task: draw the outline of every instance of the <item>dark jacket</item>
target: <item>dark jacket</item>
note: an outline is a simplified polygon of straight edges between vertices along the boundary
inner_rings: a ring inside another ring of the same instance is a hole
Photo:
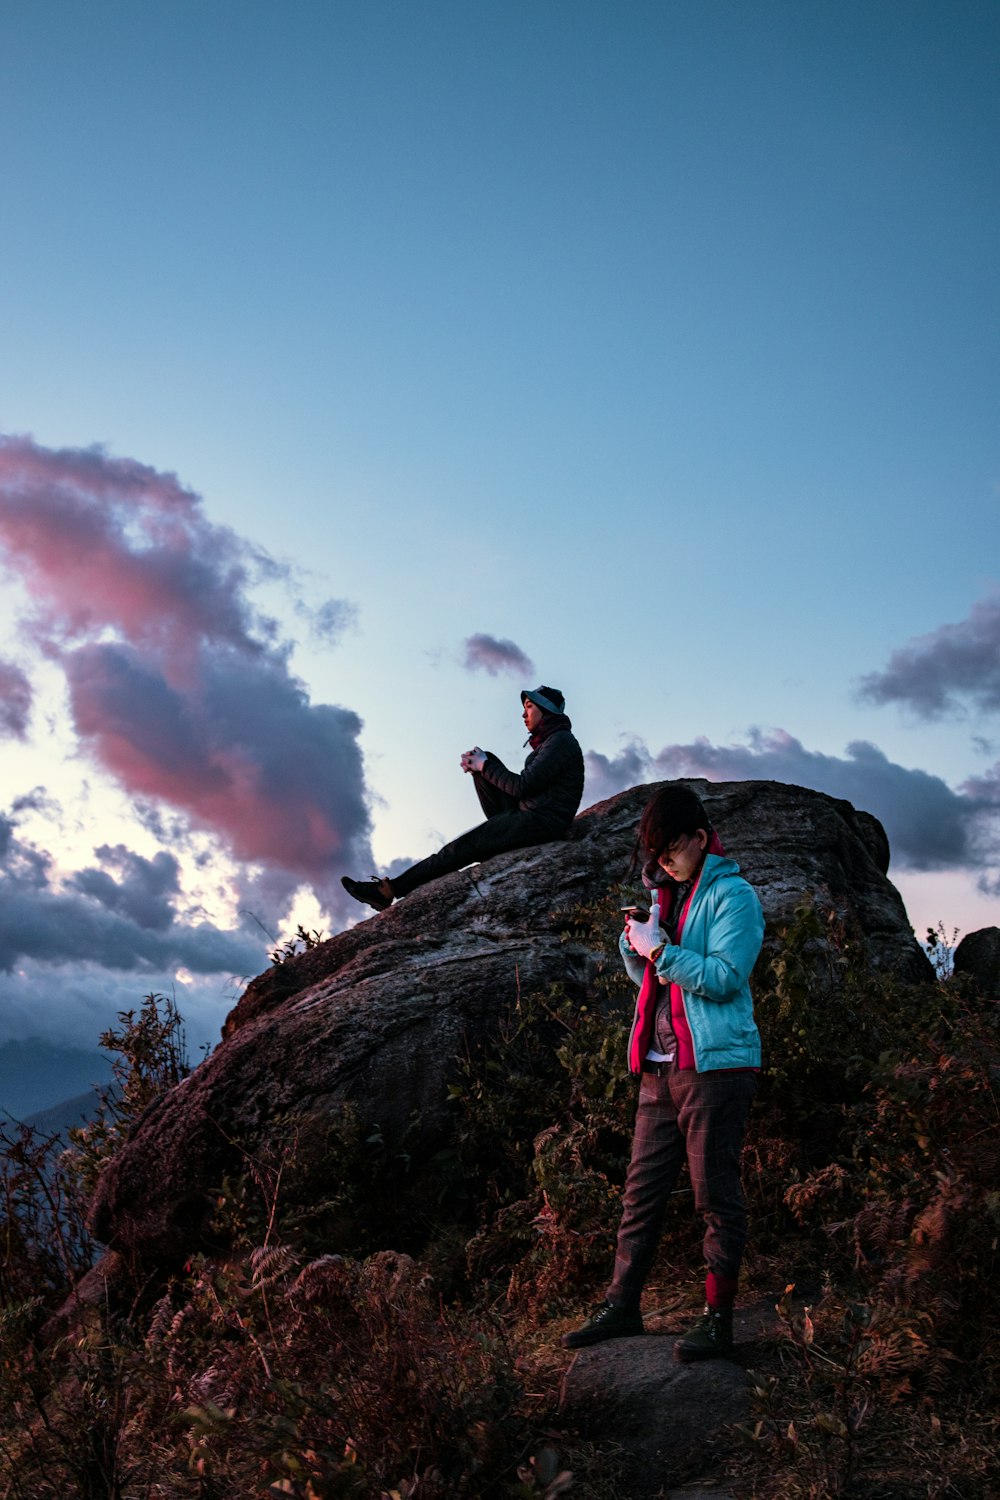
[[[560,832],[567,831],[575,816],[582,798],[584,782],[584,763],[582,751],[571,729],[571,721],[564,715],[547,714],[529,742],[532,749],[520,774],[512,772],[492,753],[488,753],[481,775],[488,782],[515,800],[520,810],[534,813],[549,819]]]

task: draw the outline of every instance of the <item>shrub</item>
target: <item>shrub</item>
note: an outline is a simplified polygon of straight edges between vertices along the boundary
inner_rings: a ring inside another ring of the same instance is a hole
[[[112,1066],[113,1084],[98,1090],[99,1106],[92,1120],[67,1132],[72,1149],[65,1163],[66,1170],[75,1177],[78,1195],[89,1198],[101,1169],[122,1143],[147,1106],[190,1074],[183,1022],[173,999],[153,992],[145,996],[137,1013],[131,1010],[118,1013],[119,1029],[109,1029],[98,1039],[103,1050],[117,1054]]]

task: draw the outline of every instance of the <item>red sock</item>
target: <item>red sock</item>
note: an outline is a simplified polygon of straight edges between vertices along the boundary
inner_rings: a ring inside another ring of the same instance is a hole
[[[710,1270],[706,1275],[705,1286],[706,1301],[709,1307],[715,1309],[726,1309],[731,1308],[735,1300],[738,1282],[738,1277],[718,1274]]]

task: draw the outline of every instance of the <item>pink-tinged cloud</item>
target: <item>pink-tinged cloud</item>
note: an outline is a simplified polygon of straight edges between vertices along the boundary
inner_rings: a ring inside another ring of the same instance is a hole
[[[746,744],[719,746],[701,738],[687,744],[667,745],[654,755],[639,741],[632,741],[616,759],[590,751],[586,757],[587,773],[586,800],[597,800],[637,783],[688,777],[712,780],[773,780],[805,786],[851,802],[855,807],[873,813],[885,826],[896,866],[917,870],[963,868],[980,873],[1000,860],[1000,840],[995,835],[995,817],[1000,808],[1000,786],[992,793],[987,779],[956,792],[940,778],[918,768],[907,768],[892,762],[876,745],[858,740],[848,745],[845,758],[808,750],[798,739],[781,729],[768,733],[751,729]]]
[[[174,688],[149,660],[128,647],[98,644],[76,649],[65,662],[76,729],[99,762],[132,792],[185,809],[198,823],[223,834],[238,859],[274,864],[321,884],[335,872],[351,867],[357,845],[367,839],[368,815],[363,795],[363,767],[357,741],[362,721],[348,709],[310,704],[304,688],[289,675],[283,662],[269,657],[246,657],[232,651],[204,652],[183,692]]]
[[[527,678],[535,672],[532,661],[514,642],[507,639],[496,638],[484,633],[476,633],[466,638],[464,645],[465,654],[463,664],[467,670],[482,670],[493,676],[504,673]]]
[[[0,439],[0,555],[25,578],[32,600],[34,628],[66,674],[75,729],[94,759],[134,796],[168,805],[224,838],[237,858],[285,872],[291,884],[307,878],[325,892],[339,893],[338,874],[370,864],[368,800],[359,745],[360,719],[347,708],[311,703],[303,685],[288,670],[288,646],[276,640],[274,623],[255,614],[247,591],[253,576],[282,571],[237,536],[205,519],[200,499],[170,475],[93,450],[45,450],[27,439]],[[333,624],[337,609],[331,600],[323,615]]]
[[[253,551],[230,531],[207,522],[198,497],[181,486],[175,477],[134,462],[109,457],[100,450],[46,450],[26,438],[0,437],[0,547],[9,566],[23,578],[37,611],[36,626],[43,635],[64,643],[110,627],[135,644],[160,649],[177,669],[185,652],[201,641],[227,642],[253,654],[262,650],[245,594]]]
[[[1000,596],[974,604],[966,620],[947,624],[895,651],[883,671],[870,674],[861,680],[859,696],[878,705],[896,701],[927,720],[962,712],[966,703],[988,713],[1000,712]]]
[[[25,673],[16,664],[0,659],[0,738],[25,738],[27,731],[33,695],[31,685]]]

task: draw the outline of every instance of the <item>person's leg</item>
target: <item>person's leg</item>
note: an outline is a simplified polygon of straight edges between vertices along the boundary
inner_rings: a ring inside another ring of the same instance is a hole
[[[485,780],[479,772],[473,772],[473,781],[480,805],[486,818],[491,819],[502,813],[511,813],[520,811],[517,799]]]
[[[725,1071],[701,1074],[679,1074],[676,1093],[679,1120],[686,1136],[688,1161],[696,1209],[705,1223],[703,1250],[707,1266],[705,1314],[674,1347],[678,1358],[689,1360],[729,1354],[732,1349],[732,1312],[747,1234],[747,1215],[740,1177],[740,1157],[750,1105],[756,1089],[756,1076],[753,1072]]]
[[[747,1213],[740,1178],[740,1158],[748,1114],[756,1088],[756,1075],[749,1071],[726,1071],[677,1075],[678,1120],[686,1138],[688,1161],[696,1209],[705,1222],[704,1253],[708,1269],[721,1281],[733,1284],[738,1277],[747,1237]]]
[[[615,1306],[636,1308],[657,1252],[666,1208],[685,1158],[685,1146],[670,1088],[670,1076],[642,1075],[629,1169],[624,1190],[622,1215],[618,1232],[613,1276],[606,1294],[607,1301]]]
[[[549,820],[531,813],[519,812],[500,812],[445,845],[435,853],[393,878],[389,883],[394,897],[402,897],[428,882],[498,853],[549,841],[559,837],[558,831]]]
[[[612,1338],[635,1336],[644,1332],[639,1299],[658,1247],[665,1210],[684,1159],[684,1141],[677,1124],[675,1107],[671,1098],[668,1076],[642,1075],[639,1100],[616,1248],[614,1272],[604,1300],[580,1327],[561,1336],[564,1348],[578,1349]]]

